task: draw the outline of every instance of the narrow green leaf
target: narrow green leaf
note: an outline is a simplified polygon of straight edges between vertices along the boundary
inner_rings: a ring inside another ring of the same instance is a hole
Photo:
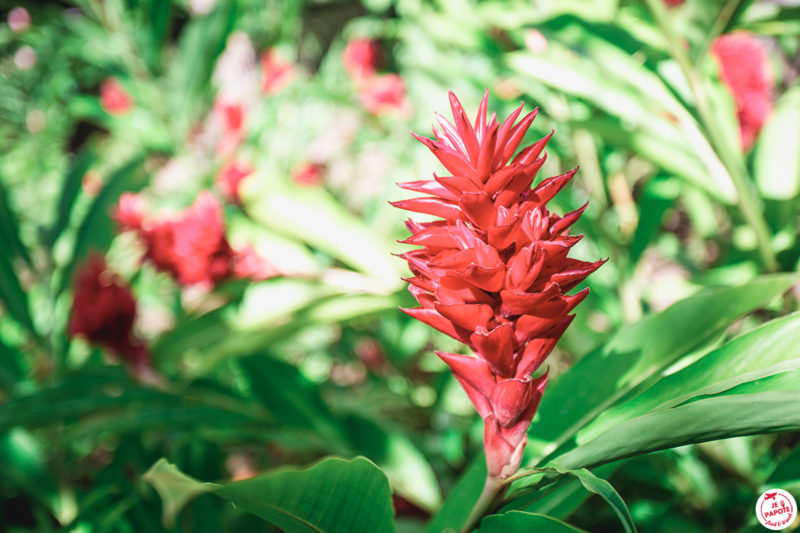
[[[491,515],[484,518],[481,523],[478,533],[527,533],[531,532],[554,533],[579,533],[584,531],[559,520],[545,515],[519,511],[511,511],[500,515]]]
[[[612,508],[622,524],[627,533],[632,533],[636,531],[635,525],[629,510],[617,491],[613,487],[609,482],[598,477],[585,468],[575,469],[569,469],[557,464],[553,463],[548,466],[560,474],[564,474],[576,477],[580,481],[584,488],[590,492],[598,495],[606,501]]]
[[[0,184],[0,237],[6,250],[3,255],[8,254],[9,257],[21,257],[30,267],[31,261],[27,249],[20,239],[17,216],[12,209],[9,201],[7,189],[1,181]]]
[[[393,533],[391,494],[387,478],[373,463],[362,457],[350,460],[327,458],[305,469],[280,468],[247,480],[223,484],[202,483],[184,474],[164,459],[159,460],[143,477],[154,486],[164,501],[164,521],[170,527],[176,515],[187,502],[200,494],[212,493],[290,533],[348,533],[358,531],[381,533]]]
[[[536,486],[523,485],[522,489],[526,494],[515,498],[513,492],[516,487],[512,485],[509,496],[513,500],[502,508],[503,511],[520,510],[528,512],[543,514],[560,519],[566,518],[580,506],[591,494],[584,489],[580,481],[575,478],[565,478],[561,481],[542,488],[536,487],[536,490],[530,490]],[[600,466],[594,469],[594,473],[607,479],[622,465],[621,461]]]
[[[27,294],[22,287],[10,260],[11,258],[5,253],[0,253],[0,303],[12,317],[29,330],[35,333],[35,327],[30,313]]]
[[[73,205],[81,188],[83,177],[89,169],[94,161],[96,156],[92,151],[86,150],[75,157],[70,163],[64,176],[58,203],[56,218],[48,234],[48,242],[52,245],[56,240],[68,224]]]
[[[87,215],[83,220],[78,230],[71,260],[63,271],[59,291],[63,290],[71,281],[78,262],[85,258],[91,250],[103,252],[108,248],[115,234],[115,225],[111,219],[111,212],[120,195],[125,191],[138,189],[143,184],[142,177],[138,171],[146,156],[138,154],[113,173],[108,182],[94,200]]]

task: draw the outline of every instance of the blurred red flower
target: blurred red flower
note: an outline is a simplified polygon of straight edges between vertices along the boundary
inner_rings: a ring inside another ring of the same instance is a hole
[[[383,57],[380,45],[377,41],[365,38],[358,39],[350,39],[342,52],[342,61],[345,69],[352,78],[359,79],[370,77],[375,75],[382,62]]]
[[[721,79],[733,95],[740,127],[740,140],[742,148],[746,150],[752,147],[763,125],[771,113],[773,106],[772,102],[773,80],[768,55],[763,45],[747,32],[736,32],[718,37],[714,42],[711,49],[713,54],[719,62]]]
[[[481,104],[473,127],[459,101],[450,93],[454,125],[436,114],[442,133],[434,129],[436,140],[419,137],[452,175],[400,184],[403,188],[431,196],[393,202],[396,207],[435,216],[442,220],[421,223],[409,220],[407,226],[413,235],[403,242],[422,247],[404,254],[412,273],[409,289],[421,307],[403,311],[468,345],[478,357],[436,352],[449,365],[485,422],[484,441],[490,478],[506,479],[519,468],[528,430],[544,389],[548,374],[532,379],[531,374],[543,363],[575,315],[569,313],[588,295],[588,288],[573,295],[566,294],[604,262],[590,263],[566,257],[581,236],[568,236],[569,227],[580,217],[586,205],[561,217],[548,211],[546,205],[571,179],[577,170],[542,180],[534,189],[530,188],[546,156],[541,154],[552,134],[514,154],[536,115],[535,109],[516,124],[522,105],[501,124],[493,116],[487,121],[487,92]]]
[[[264,51],[261,57],[262,77],[262,90],[267,94],[275,94],[291,84],[296,74],[296,67],[294,63],[285,59],[274,49],[271,48]]]
[[[319,185],[323,182],[325,166],[317,163],[304,163],[294,169],[291,173],[291,177],[294,182],[300,185],[307,186],[315,186]]]
[[[374,115],[379,115],[389,113],[401,114],[406,110],[408,105],[406,101],[406,88],[403,78],[397,74],[385,74],[366,79],[359,85],[359,98],[362,105],[367,112]]]
[[[93,253],[78,271],[75,280],[74,295],[68,329],[70,336],[82,336],[91,343],[103,346],[115,357],[134,368],[149,367],[149,354],[146,345],[134,336],[133,329],[137,306],[136,300],[130,288],[119,280],[115,273],[108,268],[102,256]]]
[[[216,177],[216,185],[217,187],[229,203],[236,205],[240,204],[239,188],[243,180],[255,171],[250,164],[241,160],[234,160],[227,163],[221,168]]]
[[[124,88],[117,78],[110,77],[103,80],[100,86],[100,104],[103,110],[112,115],[121,115],[126,113],[133,107],[133,99]]]
[[[684,0],[663,0],[663,3],[669,7],[674,7],[680,5],[684,3]]]
[[[146,257],[159,269],[170,274],[182,285],[199,285],[210,289],[223,280],[239,277],[264,279],[276,274],[264,259],[247,250],[244,255],[233,250],[226,237],[221,205],[208,190],[198,196],[194,204],[177,215],[154,220],[146,218],[142,211],[141,200],[135,195],[128,193],[122,195],[115,216],[123,230],[136,230],[147,248]],[[257,267],[254,263],[258,258],[264,264]]]

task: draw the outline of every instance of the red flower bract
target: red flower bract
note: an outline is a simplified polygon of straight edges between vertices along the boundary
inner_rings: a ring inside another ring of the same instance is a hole
[[[74,296],[68,330],[71,336],[83,336],[91,343],[103,346],[119,359],[135,367],[147,366],[149,361],[148,351],[145,345],[134,337],[132,329],[136,313],[136,301],[130,288],[122,283],[113,272],[109,270],[103,258],[92,254],[76,275]]]
[[[568,229],[581,215],[586,206],[560,217],[548,211],[546,205],[570,180],[578,169],[544,180],[530,189],[546,157],[543,151],[550,135],[514,154],[535,117],[536,109],[517,122],[522,105],[500,124],[493,115],[487,122],[487,92],[482,101],[473,126],[457,98],[450,92],[454,125],[437,115],[441,133],[434,128],[436,140],[414,136],[432,151],[451,175],[400,184],[402,188],[430,195],[392,203],[397,207],[438,217],[443,220],[421,223],[409,220],[407,225],[413,236],[402,242],[422,247],[404,254],[412,273],[409,289],[421,307],[403,311],[468,345],[478,357],[438,352],[463,386],[485,423],[485,445],[489,476],[503,480],[517,471],[527,439],[526,434],[539,403],[548,374],[532,379],[531,374],[541,365],[572,320],[571,311],[588,295],[588,288],[573,295],[566,294],[604,262],[589,263],[567,257],[569,250],[581,237],[568,236]]]
[[[122,195],[115,215],[123,230],[137,230],[147,249],[146,256],[158,269],[170,273],[181,285],[200,285],[211,288],[221,281],[231,278],[244,277],[255,279],[265,279],[275,274],[274,269],[262,258],[260,267],[255,264],[259,258],[252,250],[247,249],[243,252],[234,251],[226,238],[221,206],[212,193],[206,191],[200,194],[193,205],[176,216],[153,221],[145,217],[140,199],[135,195],[128,193]]]
[[[762,127],[772,111],[772,96],[773,82],[767,54],[763,46],[747,32],[736,32],[721,36],[714,41],[712,52],[719,62],[721,77],[723,81],[733,95],[740,127],[740,140],[742,148],[746,150],[752,147]]]

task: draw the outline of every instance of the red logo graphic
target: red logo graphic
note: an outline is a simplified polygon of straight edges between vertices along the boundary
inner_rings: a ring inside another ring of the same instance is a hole
[[[759,522],[765,527],[772,530],[781,530],[790,526],[796,517],[797,511],[797,505],[792,495],[786,491],[779,489],[772,489],[763,493],[758,499],[755,510]]]

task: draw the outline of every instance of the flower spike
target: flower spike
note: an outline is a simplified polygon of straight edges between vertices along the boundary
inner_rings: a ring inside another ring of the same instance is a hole
[[[391,203],[396,207],[441,218],[436,222],[419,223],[409,220],[407,226],[412,235],[402,242],[421,247],[401,255],[408,263],[413,276],[407,279],[410,290],[421,307],[404,312],[468,345],[476,356],[436,352],[449,366],[485,422],[484,440],[489,478],[494,485],[514,474],[520,465],[530,425],[545,388],[547,373],[531,377],[551,352],[575,315],[569,314],[588,295],[588,289],[569,295],[569,291],[605,262],[586,262],[566,257],[570,249],[581,238],[567,234],[587,206],[583,206],[561,217],[549,211],[546,205],[572,178],[578,169],[533,184],[546,156],[544,149],[553,132],[514,155],[537,114],[536,109],[518,120],[525,106],[521,105],[503,123],[498,122],[494,113],[487,121],[488,91],[482,99],[473,125],[456,95],[448,93],[453,119],[452,123],[436,113],[435,140],[411,134],[429,148],[451,175],[398,184],[402,188],[427,195]]]

